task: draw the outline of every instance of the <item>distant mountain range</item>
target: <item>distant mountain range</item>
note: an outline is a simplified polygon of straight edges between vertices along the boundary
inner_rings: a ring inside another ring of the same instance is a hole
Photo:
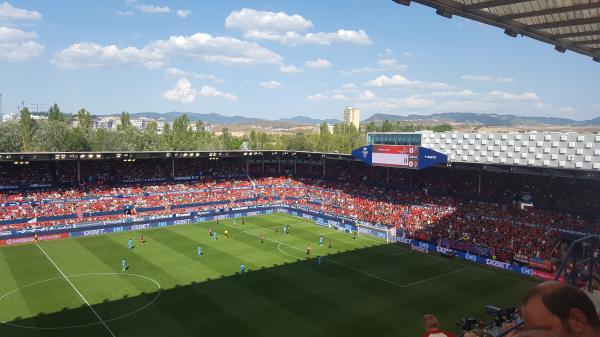
[[[377,113],[362,121],[362,123],[368,123],[372,121],[379,124],[387,120],[391,122],[420,123],[425,123],[429,124],[442,123],[513,127],[522,126],[534,127],[539,126],[600,126],[600,117],[588,120],[580,121],[567,118],[549,117],[536,117],[509,115],[459,112],[449,112],[426,115],[412,114],[406,116],[398,115]],[[317,119],[305,116],[298,116],[273,120],[238,116],[228,116],[212,113],[207,114],[187,112],[189,119],[193,122],[200,120],[211,124],[234,125],[252,125],[276,127],[290,127],[304,125],[316,125],[326,122],[331,124],[340,123],[339,119]],[[139,118],[143,117],[156,119],[163,118],[171,122],[176,118],[180,116],[185,112],[168,112],[164,113],[150,112],[131,113],[130,118]]]
[[[438,123],[452,123],[476,125],[497,126],[593,126],[600,125],[600,117],[589,120],[579,121],[567,118],[547,117],[533,117],[510,115],[475,113],[452,112],[440,113],[428,115],[421,115],[413,114],[405,116],[386,114],[375,114],[363,121],[363,123],[368,123],[372,121],[376,123],[381,123],[386,120],[392,122],[401,121],[399,122]]]
[[[319,119],[303,116],[298,116],[273,120],[246,117],[242,116],[227,116],[214,113],[202,114],[204,113],[182,112],[168,112],[164,113],[152,112],[140,112],[138,113],[131,113],[129,118],[143,118],[141,117],[156,119],[163,118],[170,122],[171,122],[184,113],[187,113],[189,119],[193,122],[200,120],[207,123],[214,124],[237,125],[251,125],[274,126],[315,125],[325,122],[333,124],[342,122],[340,120],[334,119]]]

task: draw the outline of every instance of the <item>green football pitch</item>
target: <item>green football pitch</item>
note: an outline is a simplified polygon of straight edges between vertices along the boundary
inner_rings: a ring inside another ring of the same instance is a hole
[[[350,234],[324,228],[304,219],[280,214],[245,218],[245,225],[237,218],[235,227],[232,220],[167,227],[143,231],[146,243],[139,242],[140,232],[128,232],[5,247],[0,249],[0,337],[33,336],[282,336],[417,336],[422,333],[421,318],[424,313],[436,313],[445,329],[457,332],[456,320],[469,316],[485,318],[484,308],[488,303],[500,307],[513,306],[535,281],[506,272],[446,258],[414,252],[398,244],[388,244],[370,237],[354,237]],[[219,239],[213,240],[208,234],[210,227],[217,229]],[[129,269],[121,272],[121,258],[126,258]],[[281,233],[282,224],[290,224],[290,234]],[[308,259],[304,250],[310,242],[313,254]],[[244,277],[238,273],[243,262],[248,271]],[[133,249],[126,248],[129,237],[136,243]],[[197,257],[197,247],[202,246],[205,256]],[[318,243],[321,233],[326,239],[322,248]],[[324,256],[320,269],[314,258]],[[265,236],[264,244],[259,241],[261,233]],[[225,228],[229,233],[229,239],[223,235]],[[333,247],[327,247],[331,238]]]

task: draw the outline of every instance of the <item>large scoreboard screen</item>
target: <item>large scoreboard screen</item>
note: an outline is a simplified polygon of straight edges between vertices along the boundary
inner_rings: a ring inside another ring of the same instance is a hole
[[[447,155],[425,147],[404,145],[375,145],[374,144],[358,148],[352,151],[352,155],[356,158],[372,166],[380,166],[413,169],[422,169],[430,166],[447,163]]]
[[[385,145],[372,145],[372,165],[377,166],[389,166],[407,168],[418,168],[418,154],[419,150],[417,146],[407,146]]]

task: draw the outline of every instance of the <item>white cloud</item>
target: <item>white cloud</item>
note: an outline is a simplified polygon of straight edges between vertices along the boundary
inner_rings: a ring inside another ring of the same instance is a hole
[[[179,17],[186,18],[192,13],[191,10],[177,10],[176,13]]]
[[[313,27],[312,22],[297,14],[292,15],[282,12],[259,11],[252,9],[245,8],[238,11],[234,11],[226,18],[225,23],[226,28],[233,28],[244,32],[244,37],[248,39],[265,40],[284,44],[294,46],[301,44],[312,44],[329,45],[335,43],[368,44],[372,43],[367,34],[364,30],[352,30],[340,29],[334,32],[321,32],[299,33]]]
[[[177,77],[181,77],[188,76],[188,74],[187,72],[177,68],[171,67],[165,69],[165,74],[169,76]]]
[[[232,12],[225,20],[225,26],[228,28],[234,28],[246,31],[256,30],[276,32],[297,31],[302,31],[313,27],[312,22],[299,15],[289,15],[283,12],[258,11],[253,9],[244,8],[240,10]]]
[[[28,32],[15,28],[0,26],[0,42],[13,41],[28,39],[36,39],[37,37],[36,32]]]
[[[524,92],[520,94],[509,93],[502,91],[496,90],[488,93],[488,96],[493,99],[496,99],[510,101],[539,101],[539,98],[536,93],[530,92]]]
[[[197,94],[197,90],[193,89],[191,84],[185,77],[179,80],[174,88],[163,93],[163,97],[171,101],[188,104],[192,103],[195,101]]]
[[[24,41],[26,42],[12,43],[0,43],[0,58],[10,62],[19,62],[28,60],[37,56],[41,54],[44,49],[43,45],[34,41]]]
[[[171,12],[171,8],[167,6],[163,6],[163,7],[153,5],[145,4],[141,4],[136,6],[137,9],[144,13],[151,14],[158,14],[169,13]]]
[[[134,12],[132,11],[117,11],[114,13],[120,16],[133,16],[134,14]]]
[[[390,59],[380,59],[378,60],[378,64],[385,67],[386,66],[393,66],[397,65],[397,60],[393,58],[388,58]]]
[[[330,96],[325,94],[320,93],[316,93],[318,94],[308,95],[305,99],[305,100],[314,102],[319,101],[333,100],[336,101],[346,101],[350,99],[346,96],[342,94],[335,94]]]
[[[331,67],[333,65],[326,59],[318,59],[316,60],[306,61],[305,64],[308,68],[315,69],[323,69]]]
[[[190,36],[172,36],[167,40],[160,40],[152,42],[150,45],[153,49],[157,50],[166,55],[178,55],[190,57],[198,60],[211,63],[213,62],[227,64],[281,64],[283,60],[281,56],[255,43],[249,42],[226,36],[218,36],[214,37],[209,34],[201,33],[197,33]]]
[[[358,91],[358,87],[353,83],[344,83],[340,89],[338,89],[332,90],[333,93],[354,93]]]
[[[437,97],[469,97],[478,95],[478,94],[470,90],[463,90],[459,91],[448,91],[436,92],[432,93],[432,96]]]
[[[215,88],[210,86],[203,86],[199,92],[199,95],[206,97],[213,97],[222,98],[233,101],[237,101],[238,97],[237,96],[230,93],[223,92],[219,91]]]
[[[305,98],[308,101],[321,101],[329,99],[328,96],[318,93],[317,94],[309,95]]]
[[[277,81],[272,80],[270,81],[260,82],[260,86],[264,88],[271,89],[275,89],[283,87],[281,83]]]
[[[165,59],[164,55],[156,50],[146,47],[140,49],[133,47],[120,48],[114,45],[103,46],[95,43],[84,42],[74,44],[58,52],[52,62],[60,67],[68,69],[91,68],[103,67],[110,65],[142,65],[147,68],[152,69],[158,68],[163,66]]]
[[[372,43],[365,31],[361,30],[357,31],[353,30],[340,29],[335,32],[322,32],[301,34],[294,31],[290,31],[283,33],[271,31],[259,30],[249,30],[244,33],[244,37],[250,39],[264,40],[281,43],[286,45],[295,46],[301,44],[309,44],[330,45],[336,43],[343,43],[367,45]]]
[[[226,36],[218,36],[214,37],[208,34],[198,33],[190,36],[172,36],[168,39],[153,41],[141,48],[131,47],[120,48],[114,45],[103,46],[96,43],[84,42],[74,44],[57,53],[52,62],[62,67],[72,69],[90,67],[99,67],[117,64],[130,64],[135,65],[140,64],[148,68],[157,68],[162,67],[169,57],[185,57],[209,63],[236,64],[281,64],[283,60],[281,56],[265,48],[253,43]]]
[[[378,72],[401,71],[407,68],[407,65],[399,64],[397,60],[393,58],[388,58],[386,59],[379,59],[377,63],[378,63],[378,67],[365,67],[357,68],[349,70],[343,70],[338,73],[345,75],[350,75],[363,73]]]
[[[39,12],[22,9],[14,7],[9,3],[5,1],[6,2],[0,3],[0,21],[9,20],[39,20],[43,17]]]
[[[318,44],[327,45],[331,44],[335,42],[341,42],[366,45],[372,43],[364,30],[357,30],[359,31],[351,30],[339,29],[338,31],[329,33],[322,32],[316,33],[309,33],[304,36],[304,43],[313,43]]]
[[[366,101],[369,101],[374,100],[377,98],[375,94],[373,92],[369,90],[366,90],[359,95],[359,99]]]
[[[412,81],[408,79],[401,75],[397,74],[390,77],[383,75],[371,80],[366,83],[367,86],[374,87],[405,87],[421,89],[428,89],[439,90],[452,89],[452,86],[445,83],[439,82],[430,82]]]
[[[355,91],[357,88],[356,84],[352,83],[344,83],[346,84],[342,85],[342,90],[349,91]]]
[[[404,98],[393,98],[375,99],[370,101],[366,101],[361,103],[361,107],[365,110],[391,110],[414,109],[428,109],[434,106],[435,101],[419,95],[414,95]]]
[[[281,65],[279,69],[280,72],[283,73],[291,74],[298,73],[302,73],[303,71],[304,70],[293,65]]]
[[[342,94],[335,94],[331,96],[332,101],[333,100],[340,101],[344,101],[349,99],[348,97]]]
[[[192,77],[196,79],[204,80],[208,80],[212,81],[216,83],[221,83],[224,81],[223,80],[211,74],[202,74],[194,72],[191,73],[180,69],[178,68],[170,67],[165,69],[165,75],[172,77],[180,77],[178,78],[187,77]]]
[[[0,26],[0,60],[4,60],[10,62],[20,62],[28,60],[41,54],[44,50],[44,46],[36,41],[37,37],[36,32],[28,32],[15,28]]]
[[[191,84],[185,77],[179,80],[174,88],[163,93],[163,97],[171,101],[188,104],[195,102],[197,96],[222,98],[233,101],[237,101],[239,99],[235,95],[228,93],[222,92],[213,87],[209,86],[204,86],[199,90],[194,89]]]
[[[489,75],[464,75],[460,78],[467,81],[482,82],[489,82],[510,83],[515,82],[514,78],[508,77],[496,77]]]
[[[216,83],[221,83],[225,82],[221,79],[211,74],[202,74],[194,72],[191,74],[194,78],[202,80],[208,80],[212,81]]]

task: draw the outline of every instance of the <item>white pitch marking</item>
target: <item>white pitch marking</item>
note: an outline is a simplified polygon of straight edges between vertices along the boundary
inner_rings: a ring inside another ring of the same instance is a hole
[[[333,263],[343,266],[347,268],[366,275],[380,280],[398,287],[402,287],[403,286],[397,283],[369,273],[364,271],[347,265],[327,257],[323,258],[330,261]],[[264,239],[278,244],[278,249],[282,245],[299,251],[303,252],[303,250],[293,246],[291,246],[281,242],[267,238]],[[242,231],[250,235],[256,236],[258,237],[259,235],[246,231]],[[286,255],[293,256],[290,254],[284,252]],[[298,258],[295,255],[294,258]],[[278,250],[283,252],[281,249]]]
[[[452,274],[471,268],[472,267],[467,266],[462,268],[445,273],[441,274],[428,278],[417,281],[412,283],[406,284],[402,286],[403,288],[407,287],[421,283],[439,278],[445,276]]]
[[[37,242],[36,245],[44,254],[48,259],[64,278],[71,286],[81,298],[88,306],[102,324],[110,334],[113,337],[117,337],[114,333],[106,323],[93,308],[90,304],[80,292],[69,279],[55,263],[42,248]]]

